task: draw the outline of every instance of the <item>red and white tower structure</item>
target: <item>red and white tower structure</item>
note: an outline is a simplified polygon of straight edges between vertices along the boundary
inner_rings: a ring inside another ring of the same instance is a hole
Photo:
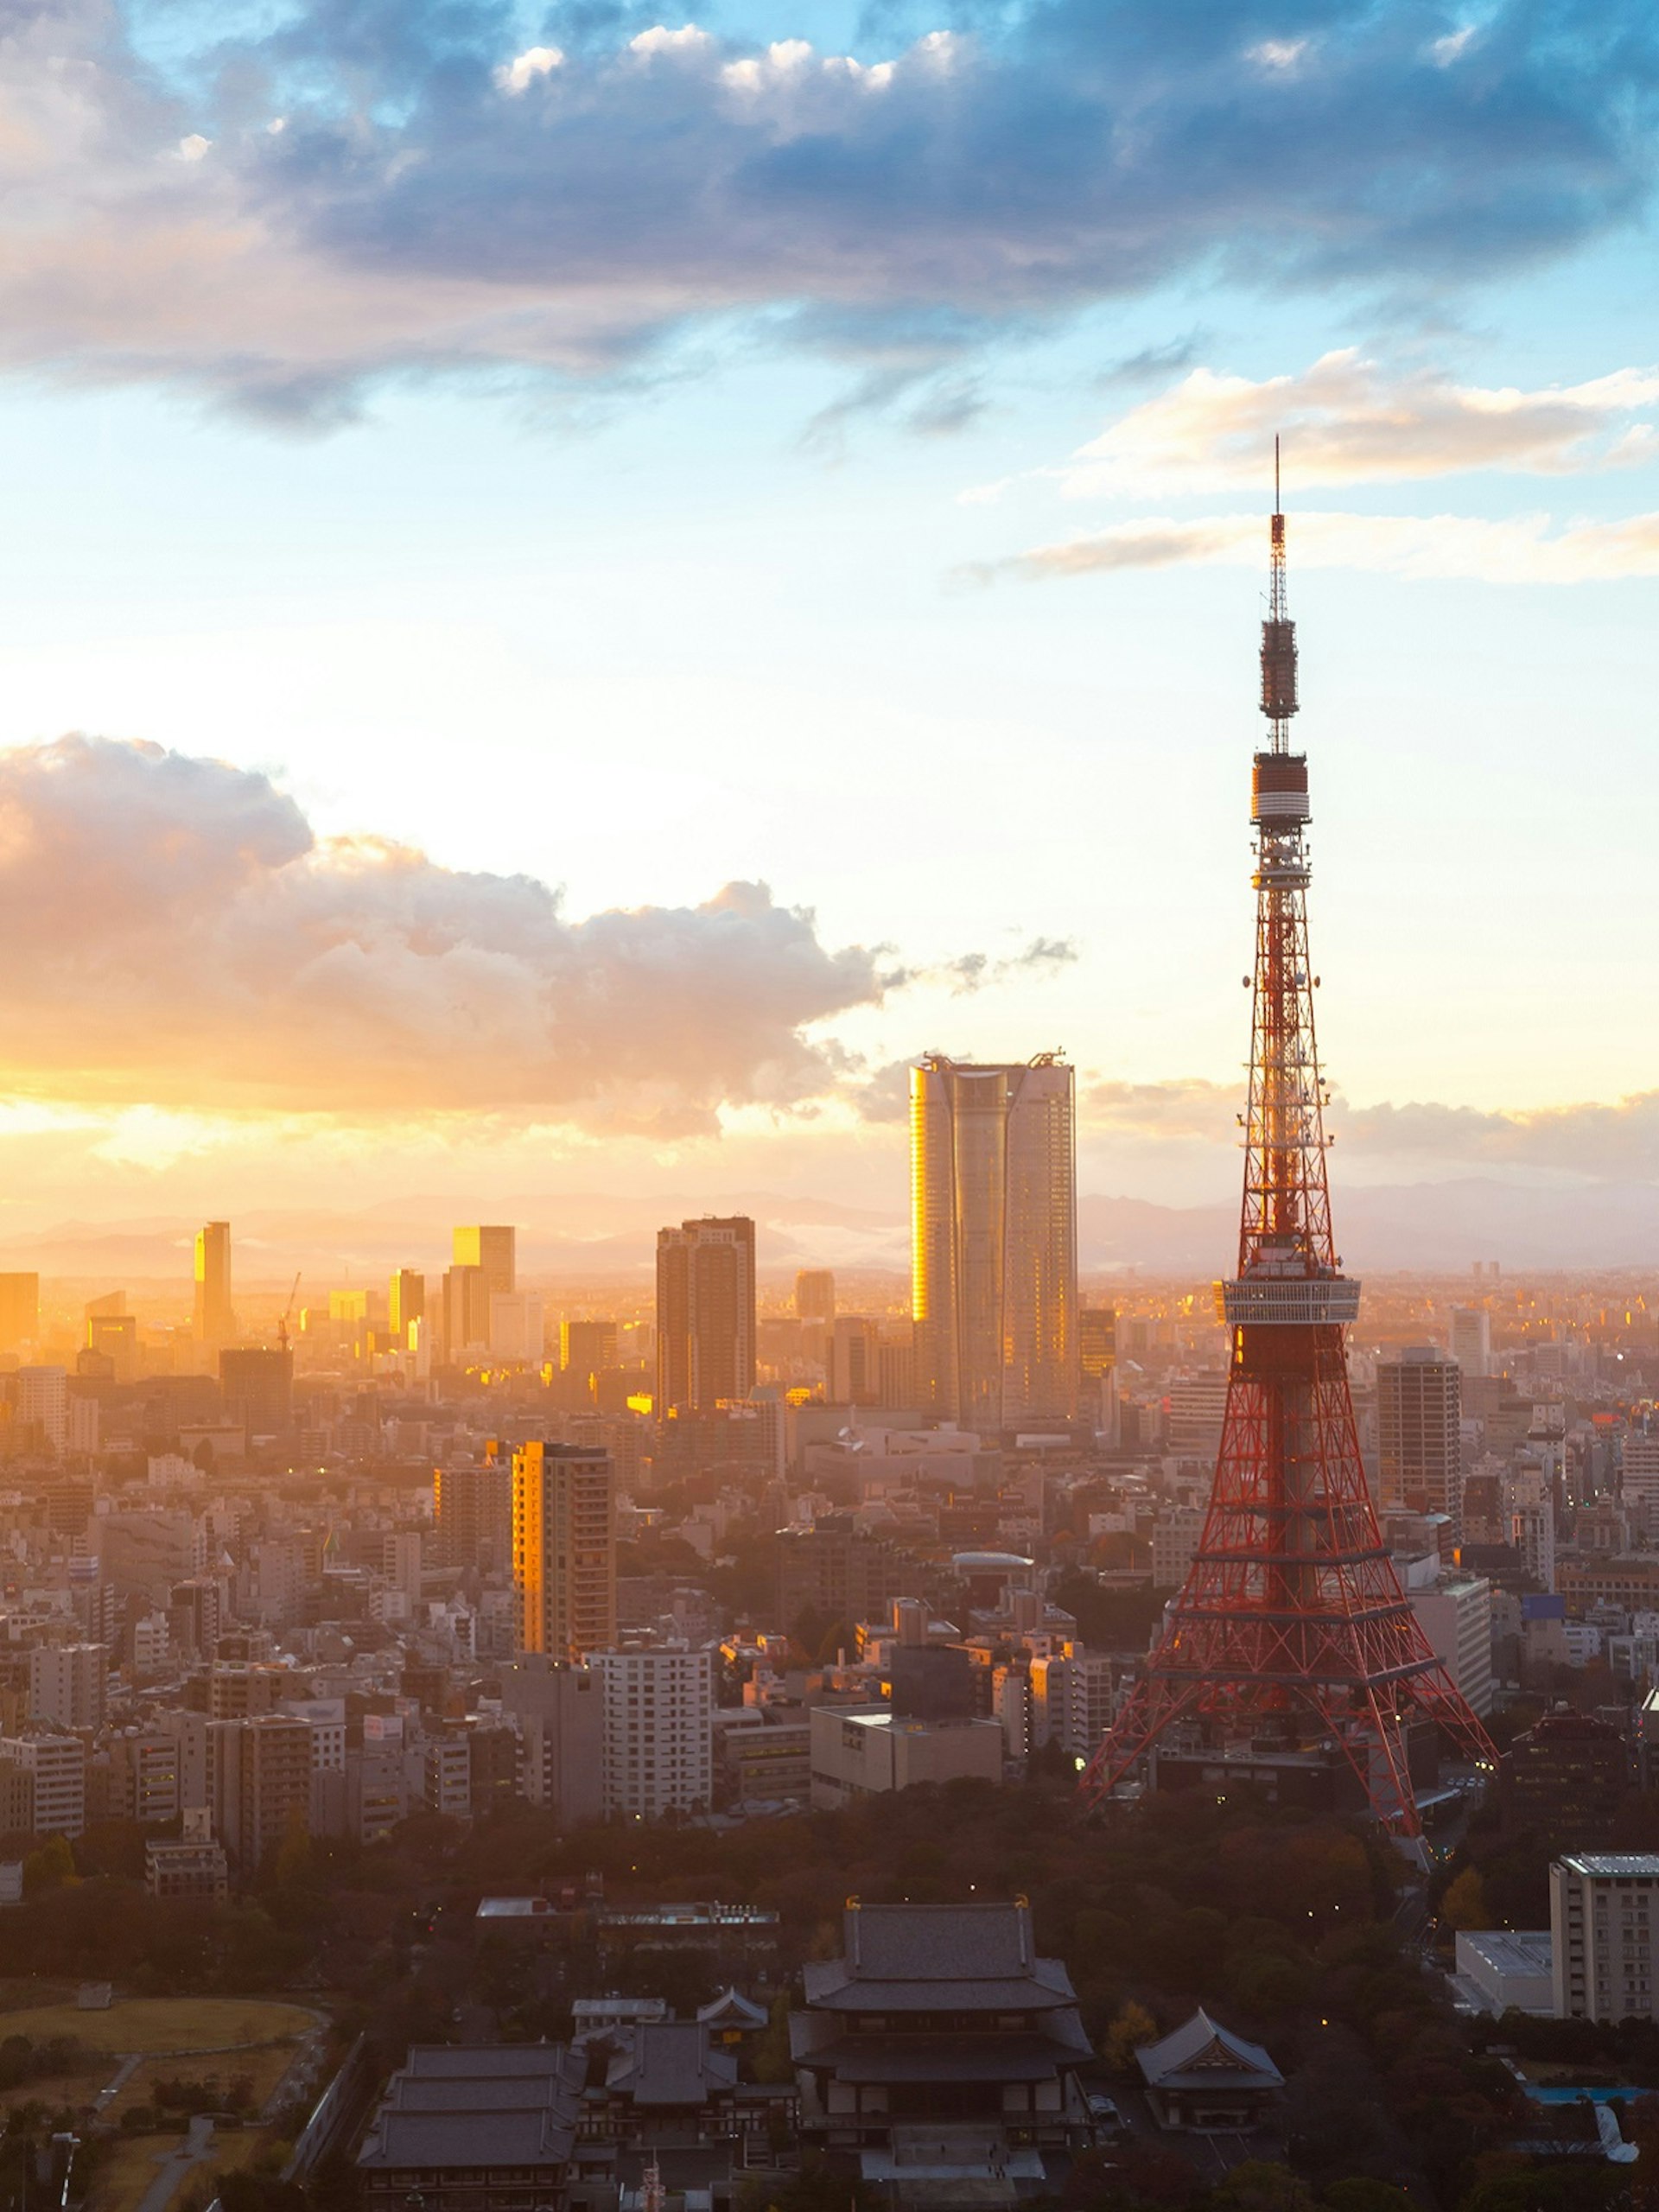
[[[1357,1319],[1360,1284],[1343,1274],[1332,1235],[1323,1110],[1328,1102],[1317,1058],[1306,920],[1308,783],[1306,755],[1289,750],[1289,721],[1298,709],[1296,633],[1287,608],[1285,517],[1275,511],[1271,522],[1271,597],[1261,644],[1262,706],[1271,735],[1254,760],[1253,794],[1257,912],[1243,1198],[1236,1274],[1217,1286],[1217,1307],[1232,1340],[1228,1394],[1216,1476],[1199,1547],[1141,1680],[1083,1777],[1084,1794],[1100,1799],[1155,1753],[1171,1732],[1210,1750],[1331,1751],[1354,1770],[1376,1818],[1405,1838],[1421,1833],[1407,1755],[1412,1722],[1437,1723],[1463,1755],[1485,1764],[1496,1758],[1484,1729],[1431,1649],[1383,1543],[1361,1459],[1344,1357],[1344,1328]]]

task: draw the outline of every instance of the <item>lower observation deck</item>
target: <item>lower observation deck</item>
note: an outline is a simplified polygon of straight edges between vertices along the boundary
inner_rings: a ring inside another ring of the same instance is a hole
[[[1357,1319],[1361,1286],[1358,1280],[1338,1276],[1300,1277],[1266,1275],[1217,1281],[1215,1287],[1217,1315],[1230,1327],[1349,1325]]]

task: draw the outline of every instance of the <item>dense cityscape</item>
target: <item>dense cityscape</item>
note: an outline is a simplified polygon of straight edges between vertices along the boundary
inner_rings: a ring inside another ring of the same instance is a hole
[[[683,23],[620,0],[17,0],[0,18],[0,2212],[1659,2212],[1659,1128],[1641,891],[1659,831],[1648,592],[1659,571],[1659,388],[1650,307],[1659,18],[1650,1],[713,0]]]
[[[1348,1356],[1359,1443],[1391,1561],[1432,1649],[1500,1751],[1493,1775],[1413,1745],[1419,1850],[1388,1841],[1341,1764],[1255,1738],[1176,1744],[1091,1812],[1077,1785],[1144,1672],[1149,1643],[1200,1547],[1224,1421],[1228,1339],[1207,1285],[1080,1280],[1071,1232],[1073,1071],[1052,1053],[1024,1065],[921,1060],[913,1074],[916,1281],[769,1271],[750,1218],[708,1217],[662,1228],[654,1283],[526,1284],[511,1224],[455,1227],[448,1267],[415,1258],[380,1290],[238,1287],[232,1223],[200,1227],[194,1283],[79,1298],[24,1272],[0,1277],[5,1577],[0,1790],[13,1965],[60,2000],[10,2019],[24,2114],[50,2109],[107,2202],[121,2158],[225,2102],[242,2058],[144,2060],[108,2094],[95,2057],[125,1998],[255,1992],[279,2025],[248,2054],[238,2128],[163,2166],[177,2196],[308,2189],[465,2206],[700,2191],[794,2204],[843,2184],[874,2201],[1288,2203],[1360,2171],[1425,2202],[1506,2203],[1493,2177],[1548,2158],[1583,2193],[1631,2155],[1659,2068],[1649,1917],[1659,1887],[1659,1802],[1649,1770],[1659,1737],[1659,1329],[1651,1278],[1510,1279],[1491,1261],[1456,1280],[1371,1281]],[[1224,1920],[1230,1861],[1278,1870],[1243,1920]],[[1363,2094],[1376,2135],[1357,2159],[1325,2106]],[[1382,1985],[1414,2029],[1409,2066],[1367,2014]]]

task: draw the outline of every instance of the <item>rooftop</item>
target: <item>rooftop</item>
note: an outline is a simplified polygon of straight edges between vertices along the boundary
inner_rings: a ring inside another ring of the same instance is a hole
[[[1559,1863],[1582,1875],[1593,1878],[1636,1878],[1659,1880],[1659,1853],[1592,1853],[1565,1854]]]
[[[1184,2025],[1160,2041],[1136,2051],[1136,2063],[1147,2084],[1163,2089],[1183,2088],[1215,2089],[1230,2079],[1268,2089],[1281,2087],[1282,2075],[1267,2051],[1223,2028],[1200,2009]]]
[[[1037,1956],[1029,1908],[1023,1901],[962,1905],[861,1905],[853,1900],[844,1914],[844,1955],[840,1960],[807,1962],[803,1973],[809,2005],[823,2011],[884,2012],[946,2009],[1026,2012],[1074,2005],[1077,1998],[1062,1962]]]

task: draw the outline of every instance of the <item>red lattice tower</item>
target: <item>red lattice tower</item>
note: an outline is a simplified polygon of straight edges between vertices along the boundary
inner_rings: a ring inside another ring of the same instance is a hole
[[[1288,720],[1297,710],[1295,633],[1287,607],[1284,516],[1273,514],[1271,598],[1261,645],[1262,709],[1272,728],[1268,747],[1254,757],[1257,922],[1244,1185],[1236,1277],[1217,1286],[1218,1310],[1233,1338],[1228,1394],[1215,1480],[1198,1550],[1144,1674],[1082,1779],[1085,1796],[1102,1799],[1177,1726],[1207,1747],[1335,1748],[1357,1773],[1376,1817],[1404,1838],[1421,1834],[1407,1757],[1407,1727],[1414,1719],[1437,1722],[1464,1754],[1484,1764],[1496,1758],[1484,1729],[1433,1653],[1384,1546],[1361,1460],[1344,1351],[1344,1328],[1357,1318],[1360,1284],[1342,1275],[1331,1229],[1323,1110],[1328,1102],[1317,1058],[1306,922],[1308,788],[1306,756],[1288,750]]]

